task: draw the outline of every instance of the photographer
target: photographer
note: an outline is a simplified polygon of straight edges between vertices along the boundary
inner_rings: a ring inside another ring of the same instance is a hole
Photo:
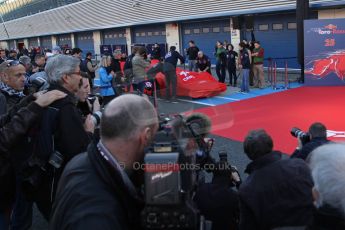
[[[303,227],[311,223],[313,218],[313,205],[312,192],[313,183],[309,168],[303,160],[299,159],[282,159],[282,154],[273,150],[273,142],[271,137],[263,130],[254,130],[249,132],[244,142],[244,151],[248,157],[252,162],[248,164],[245,172],[249,174],[248,178],[242,183],[239,190],[240,202],[240,229],[258,229],[256,230],[272,229],[280,227]]]
[[[101,139],[99,143],[90,145],[88,151],[77,156],[69,162],[61,178],[54,205],[49,229],[53,230],[57,229],[61,230],[68,229],[80,230],[97,229],[129,229],[138,230],[140,214],[142,207],[142,202],[138,195],[136,188],[134,184],[136,172],[133,168],[134,163],[141,163],[144,157],[144,148],[150,144],[158,128],[158,119],[154,108],[151,103],[143,98],[136,95],[124,95],[118,97],[110,102],[105,109],[101,122]]]
[[[329,140],[327,140],[327,128],[322,123],[316,122],[318,123],[313,123],[309,128],[308,132],[310,141],[306,143],[303,143],[300,136],[297,137],[298,141],[298,146],[295,151],[291,156],[291,158],[300,158],[304,160],[306,160],[308,156],[313,150],[322,145],[329,143]]]
[[[101,108],[101,103],[98,96],[96,95],[90,95],[90,89],[89,76],[85,73],[81,72],[82,80],[82,84],[79,89],[79,90],[76,94],[77,99],[78,97],[78,102],[77,107],[81,113],[82,119],[83,120],[85,121],[90,114],[95,128],[93,135],[93,141],[98,141],[99,139],[99,130],[97,127],[99,126],[102,115]]]
[[[212,230],[233,230],[237,229],[238,225],[239,209],[239,198],[237,190],[234,189],[235,185],[239,185],[240,178],[237,172],[233,172],[229,167],[231,167],[226,161],[224,162],[220,161],[216,166],[217,166],[213,173],[213,178],[211,183],[206,183],[199,186],[196,193],[195,200],[200,211],[202,215],[204,215],[206,220],[210,220],[212,223]]]
[[[26,134],[32,125],[38,122],[44,110],[43,107],[46,107],[53,102],[66,96],[65,93],[54,90],[45,94],[41,93],[35,95],[37,99],[33,101],[19,110],[19,107],[13,107],[8,114],[1,116],[0,121],[0,170],[0,225],[0,229],[8,229],[9,215],[11,212],[11,208],[16,208],[12,205],[15,199],[15,184],[16,182],[13,161],[17,164],[15,152],[13,152],[14,145],[21,143]],[[28,229],[23,225],[27,224],[22,218],[20,223],[18,218],[11,225],[17,224],[22,226],[22,229]],[[35,98],[30,96],[30,100],[25,101],[25,103],[30,101]],[[16,213],[12,213],[13,217],[14,217]],[[20,106],[24,105],[23,101]]]
[[[93,136],[94,124],[90,115],[83,121],[76,106],[77,101],[75,95],[78,91],[82,82],[80,73],[79,60],[73,57],[64,55],[56,55],[49,58],[45,69],[48,79],[49,87],[48,91],[55,90],[63,92],[68,95],[64,98],[56,101],[50,106],[56,112],[56,116],[53,122],[55,127],[47,127],[53,129],[54,137],[54,151],[49,157],[54,157],[53,161],[49,165],[49,169],[55,173],[50,173],[40,172],[45,179],[30,184],[34,185],[30,189],[31,200],[35,201],[38,208],[46,219],[49,220],[51,207],[55,197],[56,188],[61,174],[67,162],[76,155],[86,150]],[[41,168],[48,163],[46,159],[40,159],[41,156],[37,156],[39,164],[36,168]],[[28,174],[26,179],[32,181],[32,175]],[[55,164],[57,155],[59,159]]]
[[[78,108],[81,112],[83,116],[86,116],[100,111],[101,110],[101,106],[99,100],[97,96],[95,96],[95,99],[91,101],[89,100],[88,99],[90,92],[90,87],[88,75],[85,73],[81,72],[82,79],[82,83],[77,93],[76,94],[77,99],[78,97],[78,102],[77,106]]]

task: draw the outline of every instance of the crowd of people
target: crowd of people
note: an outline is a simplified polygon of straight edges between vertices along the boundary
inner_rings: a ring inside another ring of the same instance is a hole
[[[34,203],[49,223],[49,229],[140,229],[140,212],[144,206],[142,172],[133,168],[134,163],[143,162],[146,147],[152,143],[159,126],[157,111],[149,100],[136,94],[117,95],[116,83],[133,85],[136,91],[143,92],[147,82],[154,80],[152,72],[161,72],[165,74],[169,91],[166,98],[173,103],[176,99],[176,64],[185,61],[173,45],[162,60],[158,53],[154,54],[158,61],[153,71],[145,71],[150,66],[145,47],[134,47],[132,55],[127,58],[123,73],[119,73],[122,54],[116,51],[113,56],[103,56],[99,67],[92,64],[92,54],[88,53],[85,60],[81,59],[81,50],[75,47],[69,56],[62,54],[58,46],[53,48],[54,54],[46,56],[36,55],[34,59],[24,55],[18,58],[1,56],[0,77],[0,229],[30,229],[32,222],[32,209]],[[213,223],[212,230],[229,229],[283,229],[289,227],[293,229],[345,229],[345,185],[343,177],[345,170],[345,144],[328,142],[325,124],[315,123],[308,128],[309,142],[304,142],[298,137],[298,146],[290,159],[283,158],[281,153],[273,150],[274,142],[265,130],[251,130],[244,140],[243,150],[251,161],[245,170],[249,177],[236,187],[228,183],[232,176],[218,177],[209,185],[202,184],[196,192],[195,201],[202,215]],[[257,42],[252,53],[242,41],[240,45],[239,64],[247,78],[243,91],[249,90],[249,71],[253,59],[255,72],[260,76],[263,51]],[[191,49],[187,50],[189,57],[195,60],[188,65],[198,71],[209,71],[208,65],[203,62],[205,69],[199,65],[200,58],[208,59],[191,41]],[[91,94],[92,83],[96,70],[100,73],[102,98]],[[225,49],[220,42],[217,47],[217,73],[222,74],[224,66],[222,58]],[[226,62],[234,65],[236,55],[232,45],[227,45],[231,60]],[[264,81],[258,77],[257,83],[259,87],[264,87]],[[230,67],[235,85],[234,69]]]

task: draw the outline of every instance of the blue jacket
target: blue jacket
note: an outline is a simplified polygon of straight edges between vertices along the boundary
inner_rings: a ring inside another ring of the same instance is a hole
[[[103,96],[111,96],[115,95],[115,93],[112,87],[112,81],[113,77],[112,75],[107,73],[106,69],[103,67],[102,66],[99,70],[100,84],[100,94]]]

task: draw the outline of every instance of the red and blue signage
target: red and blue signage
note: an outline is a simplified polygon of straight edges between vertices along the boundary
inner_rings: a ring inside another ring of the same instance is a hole
[[[305,70],[305,81],[306,85],[317,86],[328,85],[326,86],[345,85],[345,19],[324,19],[320,20],[306,20],[304,23],[304,36]]]

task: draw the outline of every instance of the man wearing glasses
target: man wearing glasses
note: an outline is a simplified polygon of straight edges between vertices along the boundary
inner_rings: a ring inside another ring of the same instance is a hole
[[[63,160],[60,168],[54,168],[55,174],[49,178],[48,182],[41,185],[36,197],[36,203],[39,209],[45,218],[49,219],[51,208],[55,195],[56,187],[61,174],[66,163],[76,155],[85,151],[92,137],[92,133],[94,132],[94,125],[90,114],[86,119],[84,123],[76,106],[77,100],[75,96],[82,84],[82,77],[80,74],[79,60],[71,56],[63,55],[57,55],[50,58],[47,63],[45,69],[50,86],[48,90],[60,90],[68,95],[64,98],[56,101],[50,106],[58,110],[56,128],[57,126],[54,137],[54,145],[56,152],[58,152]]]
[[[24,92],[23,94],[25,80],[26,70],[23,64],[21,63],[17,60],[12,60],[14,61],[7,61],[6,64],[2,77],[2,82],[0,82],[0,89],[1,93],[5,96],[6,100],[6,109],[5,113],[7,111],[20,101],[21,99],[25,97]]]

